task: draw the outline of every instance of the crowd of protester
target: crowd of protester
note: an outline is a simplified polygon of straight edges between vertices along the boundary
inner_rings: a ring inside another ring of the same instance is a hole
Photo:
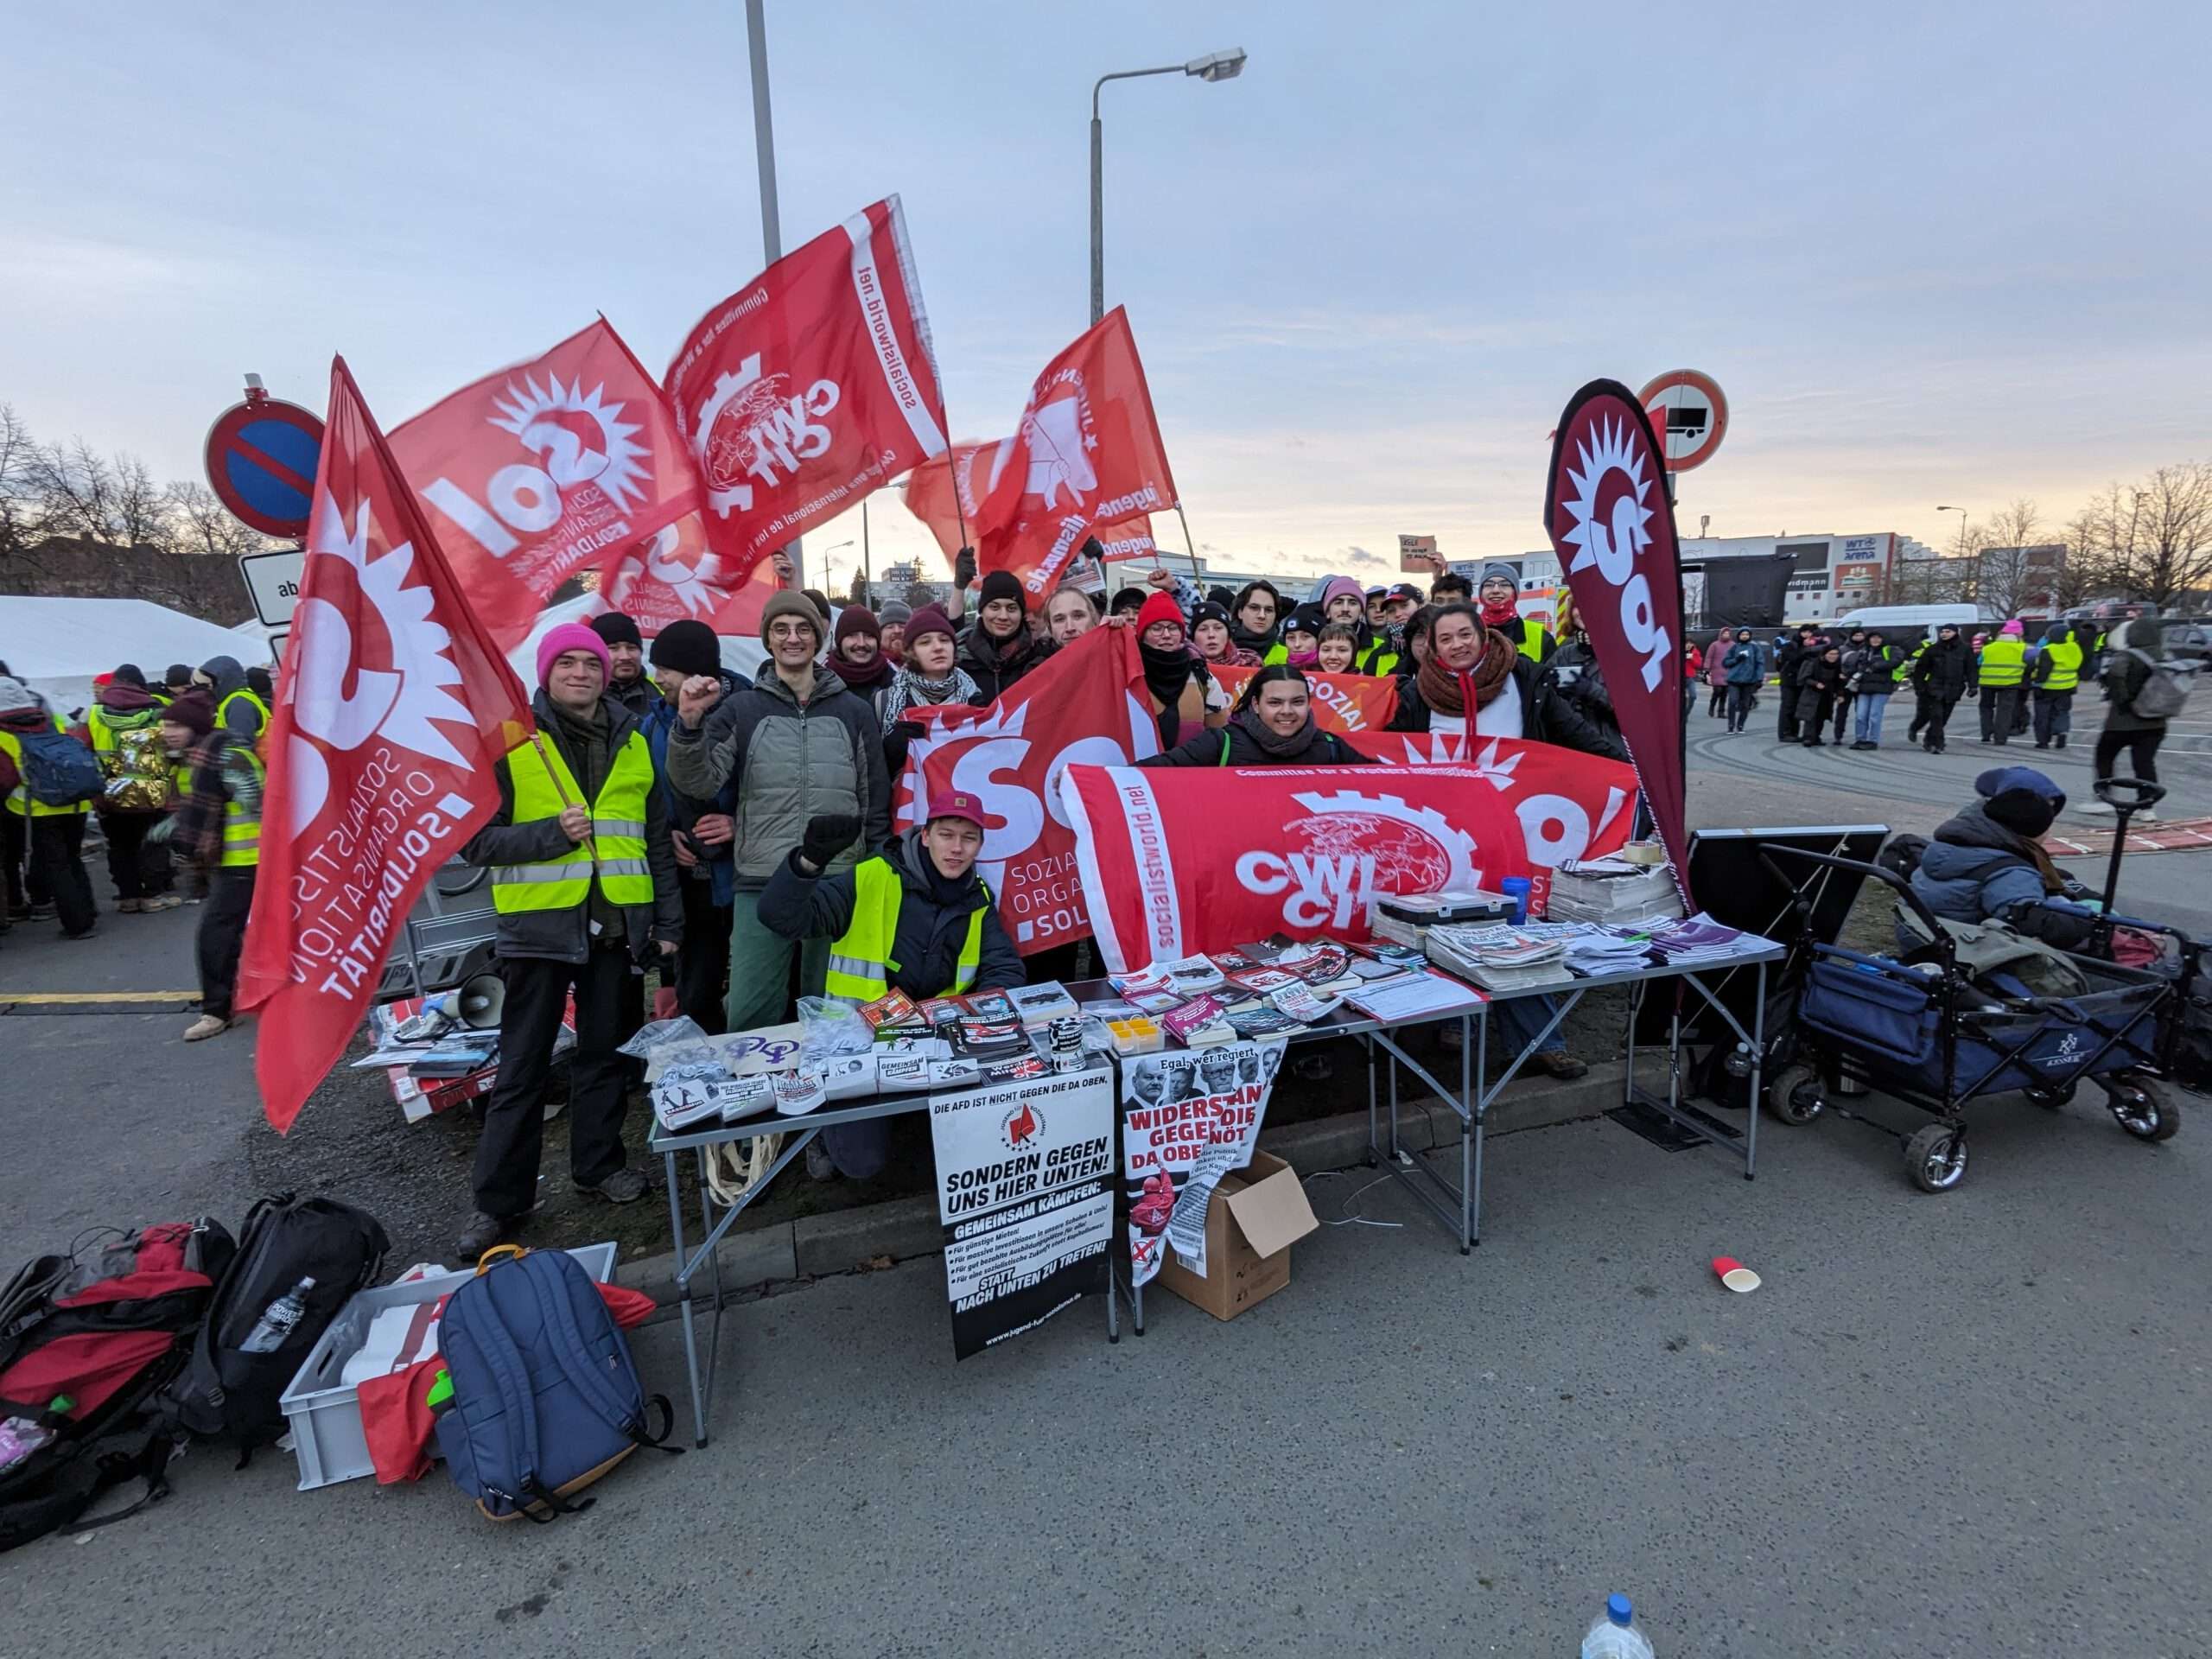
[[[1495,563],[1470,581],[1439,565],[1427,588],[1327,576],[1294,594],[1263,580],[1208,591],[1162,569],[1106,601],[1102,568],[1088,559],[1039,605],[1010,573],[979,574],[964,550],[944,602],[833,606],[814,589],[779,588],[764,607],[753,678],[725,666],[723,643],[703,622],[677,621],[651,639],[619,612],[550,629],[536,648],[535,735],[498,765],[499,808],[461,855],[489,871],[505,996],[499,1065],[473,1170],[474,1211],[455,1249],[468,1257],[514,1232],[537,1201],[544,1090],[563,1020],[572,1022],[569,1155],[575,1185],[618,1204],[642,1198],[648,1182],[625,1158],[621,1130],[636,1071],[619,1049],[643,1021],[648,976],[658,976],[661,1005],[713,1033],[776,1026],[803,995],[866,1000],[894,987],[915,997],[1077,973],[1084,945],[1020,957],[976,871],[985,823],[974,796],[933,797],[928,823],[894,835],[893,785],[933,708],[988,705],[1095,627],[1131,629],[1160,748],[1145,766],[1359,766],[1370,759],[1314,718],[1313,674],[1364,675],[1395,683],[1395,731],[1535,739],[1621,761],[1628,755],[1595,653],[1563,591],[1550,626],[1520,613],[1517,571]],[[87,820],[99,816],[118,914],[197,904],[200,1007],[187,1041],[225,1032],[256,874],[271,683],[226,657],[149,680],[121,664],[73,721],[0,669],[0,779],[10,920],[57,919],[64,938],[88,938],[99,916],[82,854]],[[1940,753],[1957,702],[1979,697],[1984,740],[2000,744],[2031,726],[2037,747],[2065,747],[2085,649],[2065,624],[2050,629],[2031,655],[2015,622],[1971,648],[1952,627],[1909,651],[1875,631],[1802,629],[1770,647],[1744,629],[1684,652],[1685,705],[1709,687],[1708,715],[1743,732],[1770,676],[1779,675],[1779,735],[1792,742],[1877,747],[1891,696],[1913,694],[1912,737]],[[104,779],[99,798],[63,807],[34,798],[24,785],[22,741],[59,733],[92,751]],[[2106,683],[2121,695],[2097,750],[2100,776],[2121,747],[2147,778],[2161,728],[2126,713],[2131,661],[2123,649]],[[883,1167],[880,1125],[820,1137],[807,1148],[810,1174],[864,1178]],[[1499,1005],[1516,1047],[1553,1022],[1545,998]],[[1585,1070],[1553,1031],[1535,1063],[1561,1078]]]

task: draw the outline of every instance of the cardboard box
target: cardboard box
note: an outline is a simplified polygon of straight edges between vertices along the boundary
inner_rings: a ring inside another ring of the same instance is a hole
[[[1296,1173],[1281,1159],[1255,1151],[1247,1168],[1224,1175],[1209,1203],[1205,1230],[1208,1273],[1203,1277],[1187,1269],[1168,1250],[1157,1282],[1218,1319],[1227,1320],[1288,1285],[1290,1279],[1290,1245],[1319,1228]]]

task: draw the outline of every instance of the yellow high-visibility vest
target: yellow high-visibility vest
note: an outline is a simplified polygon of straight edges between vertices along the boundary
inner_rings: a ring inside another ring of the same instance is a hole
[[[242,698],[257,711],[260,721],[256,732],[266,728],[270,717],[270,712],[266,703],[249,688],[241,688],[224,697],[216,712],[215,724],[219,728],[229,729],[228,714],[232,705]]]
[[[2069,638],[2060,642],[2046,644],[2040,649],[2053,664],[2046,678],[2039,689],[2052,692],[2073,691],[2078,687],[2081,668],[2086,657],[2082,648]]]
[[[2025,645],[2018,636],[1999,635],[1988,640],[1983,647],[1979,674],[1980,683],[1984,689],[2016,686],[2023,683],[2025,669]]]
[[[5,753],[16,768],[19,781],[6,797],[6,809],[18,817],[54,817],[86,814],[92,810],[90,802],[80,802],[67,805],[55,805],[39,801],[31,797],[23,766],[24,753],[18,735],[0,730],[0,753]],[[53,730],[67,734],[67,726],[59,715],[51,716]]]
[[[831,945],[824,985],[827,995],[858,1003],[869,1002],[887,994],[904,887],[899,873],[882,856],[874,856],[854,867],[855,903],[852,919],[845,933]],[[993,901],[986,887],[983,903],[972,913],[957,961],[954,985],[931,991],[931,995],[961,995],[974,986],[979,966],[984,913]]]
[[[587,902],[595,864],[601,893],[617,905],[648,905],[653,901],[653,885],[646,855],[646,799],[654,783],[650,749],[643,734],[633,729],[616,753],[596,799],[589,804],[594,831],[591,844],[570,848],[544,861],[492,867],[494,909],[503,914],[574,908]],[[580,804],[581,790],[557,747],[540,735],[518,746],[507,755],[514,796],[512,823],[517,824],[558,817],[567,804]]]
[[[219,863],[222,868],[257,867],[259,861],[260,811],[245,810],[235,798],[226,798],[222,834],[223,844]],[[249,744],[240,742],[235,752],[244,756],[257,778],[265,788],[265,769],[258,755]]]

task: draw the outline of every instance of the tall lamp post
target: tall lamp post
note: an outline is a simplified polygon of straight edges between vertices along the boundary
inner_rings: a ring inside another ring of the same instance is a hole
[[[1108,81],[1182,73],[1213,83],[1236,78],[1243,69],[1248,56],[1242,48],[1211,53],[1183,64],[1105,74],[1095,84],[1090,128],[1090,321],[1093,327],[1103,320],[1104,307],[1103,235],[1103,128],[1099,108],[1100,92]]]
[[[1957,512],[1961,516],[1959,556],[1962,562],[1967,556],[1967,539],[1969,524],[1968,510],[1962,506],[1938,505],[1936,512]],[[1971,574],[1961,569],[1961,581],[1969,588],[1974,585],[1970,579]],[[1963,598],[1967,596],[1963,591],[1959,597]]]

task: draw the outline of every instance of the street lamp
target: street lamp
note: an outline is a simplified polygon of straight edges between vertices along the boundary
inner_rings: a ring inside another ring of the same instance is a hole
[[[1094,86],[1090,137],[1090,321],[1094,327],[1103,319],[1103,129],[1099,109],[1099,93],[1107,81],[1180,73],[1211,83],[1226,80],[1240,75],[1247,60],[1247,54],[1241,48],[1208,54],[1180,65],[1109,73],[1101,77]]]
[[[849,538],[823,550],[822,556],[823,584],[824,591],[828,591],[831,584],[831,569],[830,556],[836,551],[857,544],[854,539]]]
[[[1939,505],[1936,510],[1939,512],[1958,512],[1961,515],[1960,547],[1960,557],[1964,558],[1967,551],[1966,543],[1968,527],[1968,518],[1967,510],[1962,506],[1957,506]]]

